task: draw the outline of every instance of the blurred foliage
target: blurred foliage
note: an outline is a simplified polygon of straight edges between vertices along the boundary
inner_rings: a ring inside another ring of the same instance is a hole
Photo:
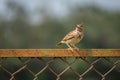
[[[39,24],[32,24],[28,21],[27,21],[29,18],[29,16],[27,12],[23,7],[19,5],[8,1],[7,8],[14,13],[14,16],[9,20],[8,20],[4,18],[0,15],[0,48],[3,49],[11,49],[18,48],[22,49],[31,48],[37,49],[46,48],[57,48],[56,45],[56,43],[60,41],[65,35],[67,33],[75,28],[76,24],[83,23],[84,25],[84,39],[80,42],[82,43],[77,44],[78,47],[83,48],[120,48],[120,12],[114,12],[106,11],[96,7],[96,6],[87,6],[82,7],[76,6],[76,8],[72,9],[71,10],[70,14],[65,17],[60,18],[54,17],[48,14],[46,14],[43,12],[44,13],[39,15],[43,17],[42,23],[41,21]],[[6,62],[8,69],[11,65],[15,70],[20,64],[20,63],[15,64],[16,60],[11,60],[11,62]],[[45,73],[38,79],[44,78],[45,80],[50,79],[53,80],[53,78],[51,79],[52,75],[47,76],[45,75],[44,74],[48,74],[51,72],[47,71],[49,72],[43,72]],[[73,68],[75,68],[77,70],[81,69],[80,66],[80,65],[82,65],[86,66],[85,63],[81,62],[78,64],[73,66]],[[56,70],[59,71],[59,66],[58,62],[55,62],[54,66],[58,66]],[[27,74],[27,71],[23,72],[18,76],[18,77],[22,75],[24,72],[24,78],[26,73]],[[3,79],[8,77],[6,77],[0,76],[2,79],[6,80],[8,79]],[[66,48],[66,45],[64,45],[59,48]],[[107,63],[101,64],[100,62],[98,65],[99,65],[103,68],[101,65],[103,65]],[[115,77],[116,79],[109,79],[112,80],[118,80],[115,75]],[[89,78],[85,80],[94,80],[91,78]],[[73,77],[73,79],[69,79],[67,80],[71,80],[76,79]],[[32,77],[28,75],[27,75],[30,78]],[[95,75],[91,74],[89,74],[93,76]],[[82,66],[81,66],[81,67],[86,68]],[[31,63],[32,65],[34,64],[32,63]],[[7,75],[6,73],[5,76]],[[73,74],[68,74],[71,75]],[[18,79],[21,80],[23,79]]]
[[[119,33],[120,35],[120,26],[119,28],[120,23],[119,22],[120,16],[119,12],[111,12],[99,9],[100,8],[92,7],[81,7],[83,8],[76,7],[76,9],[72,10],[70,14],[69,15],[65,17],[60,19],[55,17],[55,18],[47,14],[40,15],[44,17],[43,21],[39,24],[32,24],[27,21],[28,18],[27,13],[22,6],[14,5],[15,6],[9,4],[8,7],[11,10],[16,14],[13,19],[9,20],[8,20],[1,18],[0,23],[0,48],[5,48],[3,49],[12,48],[56,48],[56,43],[60,41],[65,35],[67,33],[75,28],[76,24],[81,23],[81,21],[84,25],[84,32],[85,36],[84,38],[78,46],[82,48],[120,48],[120,43],[119,45],[120,38]],[[66,46],[64,45],[60,48],[65,48]],[[17,8],[12,8],[12,7],[16,7]]]

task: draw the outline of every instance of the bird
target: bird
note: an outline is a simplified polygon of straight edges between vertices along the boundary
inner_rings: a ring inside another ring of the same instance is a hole
[[[67,34],[66,35],[61,41],[57,43],[57,46],[59,46],[63,44],[66,44],[69,48],[73,50],[73,48],[77,49],[79,48],[75,46],[76,44],[80,42],[83,38],[84,37],[83,30],[83,24],[81,23],[79,24],[77,24],[75,29]]]

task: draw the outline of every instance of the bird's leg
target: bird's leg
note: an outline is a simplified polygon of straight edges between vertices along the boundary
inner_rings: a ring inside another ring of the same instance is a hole
[[[72,48],[67,42],[66,45],[70,48]]]
[[[70,48],[67,48],[73,51],[73,48],[67,43],[65,44]]]
[[[71,45],[76,49],[80,49],[74,45]]]

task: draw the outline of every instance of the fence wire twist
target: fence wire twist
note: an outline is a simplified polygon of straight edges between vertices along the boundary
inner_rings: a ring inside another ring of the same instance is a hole
[[[35,57],[37,58],[0,58],[0,78],[1,78],[0,80],[23,80],[24,77],[24,80],[109,80],[110,76],[111,77],[114,79],[111,79],[111,80],[115,80],[114,78],[113,75],[115,76],[114,73],[119,75],[117,79],[115,79],[118,80],[120,80],[120,58],[101,57],[96,58],[88,57],[85,58],[81,57],[65,58],[59,57],[61,58],[41,58]]]

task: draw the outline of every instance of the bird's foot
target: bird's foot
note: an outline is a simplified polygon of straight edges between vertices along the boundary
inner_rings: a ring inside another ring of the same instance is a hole
[[[73,51],[71,52],[78,51],[79,51],[79,48],[69,48],[67,49]]]
[[[79,48],[75,48],[73,49],[79,50]]]
[[[68,48],[68,50],[74,51],[74,48]]]

